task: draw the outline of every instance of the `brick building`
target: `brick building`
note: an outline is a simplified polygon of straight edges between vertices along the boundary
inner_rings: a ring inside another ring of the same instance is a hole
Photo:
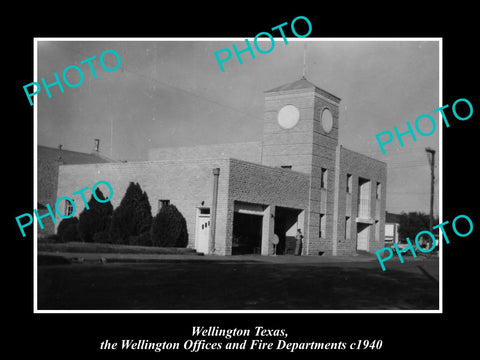
[[[385,217],[385,246],[387,247],[391,246],[396,243],[399,243],[400,239],[398,229],[399,231],[400,216],[401,215],[397,214],[386,212]]]
[[[73,165],[63,165],[59,167],[58,198],[102,180],[109,182],[114,190],[112,205],[117,207],[130,181],[138,182],[149,197],[153,211],[157,211],[165,203],[173,203],[186,218],[189,236],[189,246],[200,252],[224,255],[247,253],[273,254],[273,239],[278,237],[277,254],[291,253],[297,228],[301,229],[305,237],[302,251],[303,255],[352,255],[361,251],[372,252],[384,246],[386,190],[386,163],[346,149],[338,144],[340,99],[303,79],[265,92],[264,128],[262,142],[254,142],[151,149],[148,161]],[[79,194],[75,200],[78,212],[82,211],[83,204]]]

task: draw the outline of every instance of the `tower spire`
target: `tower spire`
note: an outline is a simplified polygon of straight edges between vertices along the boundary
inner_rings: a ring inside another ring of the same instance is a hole
[[[305,79],[307,78],[305,78],[306,66],[306,42],[304,42],[303,57],[303,63],[302,78]]]

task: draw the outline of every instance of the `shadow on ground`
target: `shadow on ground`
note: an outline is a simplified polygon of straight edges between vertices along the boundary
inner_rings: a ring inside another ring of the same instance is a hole
[[[101,310],[247,310],[335,310],[438,309],[438,282],[416,270],[416,265],[403,264],[405,271],[393,269],[383,272],[377,266],[362,264],[350,264],[346,266],[339,264],[312,265],[280,264],[210,261],[195,262],[183,261],[144,263],[84,264],[40,266],[38,270],[38,309]]]

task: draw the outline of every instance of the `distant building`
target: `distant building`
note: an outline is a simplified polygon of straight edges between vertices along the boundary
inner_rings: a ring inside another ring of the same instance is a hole
[[[53,148],[39,145],[37,148],[37,210],[40,216],[46,212],[46,204],[50,204],[50,206],[54,211],[54,207],[57,197],[57,191],[59,166],[69,164],[87,164],[113,162],[99,153],[99,140],[95,139],[95,147],[91,154],[61,149],[63,148],[60,144],[58,148]],[[53,222],[49,219],[48,221],[43,221],[44,230],[37,224],[38,233],[40,236],[54,233],[55,229]]]
[[[111,201],[114,207],[118,206],[130,181],[138,182],[148,195],[154,212],[169,203],[174,204],[186,218],[189,236],[189,246],[203,253],[225,255],[248,253],[273,254],[272,240],[278,235],[277,255],[288,253],[298,228],[304,233],[303,255],[353,255],[359,252],[374,252],[384,246],[386,190],[386,163],[347,149],[338,144],[340,99],[303,78],[265,92],[264,127],[262,141],[236,144],[221,144],[186,147],[151,149],[148,161],[121,163],[64,164],[59,167],[57,198],[101,180],[109,182],[115,191]],[[75,199],[78,213],[84,206],[78,195]]]

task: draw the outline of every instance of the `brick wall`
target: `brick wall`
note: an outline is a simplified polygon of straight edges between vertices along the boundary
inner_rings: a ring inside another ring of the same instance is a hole
[[[235,159],[230,159],[230,191],[229,195],[231,199],[268,205],[268,204],[296,208],[304,208],[308,200],[308,190],[309,176],[295,171],[271,167]]]
[[[296,209],[304,211],[308,208],[309,180],[309,175],[294,171],[266,166],[234,159],[230,160],[230,178],[227,217],[226,221],[228,231],[226,235],[226,245],[225,252],[230,253],[231,249],[232,237],[234,209],[234,202],[239,201],[265,205],[266,209],[266,216],[270,215],[271,211],[274,216],[274,207],[278,206]],[[305,230],[305,222],[299,226]],[[273,236],[273,227],[268,235]],[[271,237],[268,242],[271,243]]]
[[[317,87],[314,94],[313,131],[313,143],[311,179],[311,193],[309,229],[309,242],[306,250],[306,254],[311,255],[318,255],[320,251],[327,255],[332,255],[334,238],[333,232],[335,219],[334,214],[334,196],[337,185],[335,181],[336,173],[336,148],[338,143],[339,123],[338,98],[332,98],[330,95]],[[327,134],[324,130],[321,123],[322,115],[326,108],[331,112],[333,119],[333,123],[331,131]],[[327,169],[327,178],[326,187],[322,189],[321,184],[321,177],[322,169]],[[322,214],[325,218],[325,230],[319,237],[320,231],[320,218]]]
[[[218,191],[215,254],[226,255],[231,253],[234,207],[235,201],[264,205],[273,214],[276,206],[303,210],[307,210],[309,205],[309,197],[310,175],[299,172],[272,167],[236,159],[218,159],[216,160],[170,161],[156,161],[78,165],[63,165],[59,167],[57,198],[68,195],[73,198],[77,206],[76,217],[84,208],[80,195],[72,196],[72,193],[85,187],[89,188],[85,195],[89,201],[93,184],[101,180],[109,182],[113,188],[114,193],[111,202],[114,207],[118,206],[130,181],[138,182],[149,197],[153,216],[157,212],[159,199],[169,200],[179,209],[186,219],[189,236],[189,247],[195,247],[196,208],[202,205],[211,208],[213,183],[212,169],[219,167],[220,171]],[[371,219],[377,222],[378,234],[375,233],[375,225],[371,229],[369,251],[373,252],[382,246],[384,233],[386,182],[386,164],[338,146],[336,157],[335,176],[328,180],[329,185],[325,193],[332,191],[334,208],[331,218],[333,230],[332,243],[317,247],[314,239],[310,245],[309,255],[316,255],[319,249],[335,255],[350,255],[356,252],[356,199],[358,195],[358,176],[373,181],[370,191],[371,201]],[[347,214],[351,214],[350,240],[345,240],[345,218]],[[346,174],[352,174],[352,195],[346,195]],[[382,184],[380,201],[376,199],[376,189],[375,185],[377,181]],[[327,199],[324,204],[319,209],[330,215]],[[307,230],[308,216],[305,216],[302,228]],[[108,196],[108,188],[101,186],[101,190]],[[57,225],[62,219],[57,216]],[[63,210],[63,203],[58,207]],[[325,199],[325,194],[319,196]]]
[[[58,172],[59,162],[57,159],[44,156],[43,157],[39,150],[37,162],[37,202],[36,206],[46,206],[48,203],[53,208],[55,204],[57,191]],[[44,226],[42,230],[37,222],[37,231],[39,236],[44,236],[55,232],[55,228],[53,222],[48,220],[42,222]],[[40,216],[48,212],[45,210],[37,209]]]
[[[265,103],[263,139],[262,164],[277,167],[284,165],[291,165],[293,170],[307,173],[311,173],[313,140],[312,136],[313,128],[313,89],[303,89],[299,90],[293,90],[270,93],[266,93]],[[284,129],[278,124],[277,117],[278,111],[287,104],[296,106],[299,110],[300,114],[300,118],[296,126],[291,129]]]
[[[338,184],[335,203],[335,212],[337,220],[335,226],[335,237],[337,241],[334,245],[334,252],[338,255],[352,255],[356,253],[356,230],[357,202],[359,189],[358,184],[358,178],[360,177],[371,180],[370,193],[370,218],[373,223],[370,229],[368,248],[368,252],[374,252],[383,246],[384,242],[385,216],[386,196],[386,178],[387,174],[386,163],[347,149],[341,146],[337,147],[337,180]],[[352,174],[352,187],[351,194],[347,194],[346,190],[347,174]],[[376,198],[376,184],[378,181],[381,185],[381,192],[379,201]],[[345,229],[345,217],[350,215],[350,229]],[[345,235],[348,230],[351,239],[347,240]]]
[[[186,219],[189,236],[189,247],[195,247],[196,208],[202,205],[211,208],[213,183],[212,168],[220,168],[217,204],[215,254],[226,255],[231,253],[234,207],[234,202],[239,201],[292,208],[303,210],[308,207],[308,196],[309,176],[298,172],[270,167],[235,159],[220,159],[214,160],[180,161],[155,161],[82,165],[62,165],[59,169],[59,180],[57,197],[68,196],[73,198],[77,207],[75,217],[85,208],[80,196],[70,194],[87,186],[86,199],[90,199],[92,186],[100,180],[107,181],[112,187],[114,192],[111,202],[114,208],[118,206],[130,181],[138,182],[149,198],[153,216],[157,212],[159,199],[168,199],[176,206]],[[100,189],[108,196],[108,189],[101,184]],[[57,215],[57,226],[61,219]]]
[[[234,158],[252,162],[261,162],[261,142],[246,142],[244,143],[216,144],[180,147],[164,148],[155,148],[150,150],[148,154],[148,160],[152,161],[161,160],[203,160],[223,158]]]
[[[48,203],[53,210],[57,197],[58,169],[60,164],[75,164],[98,163],[104,163],[108,161],[96,155],[83,153],[67,150],[63,150],[42,146],[37,146],[37,203],[44,206]],[[39,236],[51,234],[55,232],[55,227],[50,218],[44,218],[47,220],[43,221],[44,229],[41,229],[37,222],[37,229]],[[47,210],[37,209],[40,216],[46,214]]]

